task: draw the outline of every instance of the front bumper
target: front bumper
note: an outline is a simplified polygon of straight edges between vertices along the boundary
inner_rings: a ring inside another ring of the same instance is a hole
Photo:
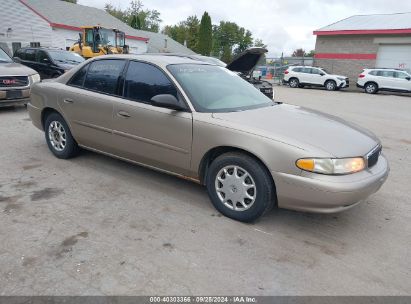
[[[350,208],[379,190],[386,180],[390,171],[388,162],[385,157],[381,155],[376,165],[370,168],[360,172],[348,175],[338,176],[331,176],[315,174],[305,172],[300,176],[282,173],[272,172],[276,187],[278,203],[278,207],[282,208],[308,212],[327,213],[339,212]]]
[[[348,79],[346,80],[341,82],[338,87],[341,88],[348,88],[349,86],[349,81]]]
[[[21,89],[19,88],[17,89],[12,89],[0,90],[0,107],[8,107],[18,105],[23,105],[27,104],[30,100],[30,90],[29,88],[25,88]],[[15,96],[11,96],[9,94],[9,92],[17,92],[19,96],[17,97],[19,98],[15,98]]]

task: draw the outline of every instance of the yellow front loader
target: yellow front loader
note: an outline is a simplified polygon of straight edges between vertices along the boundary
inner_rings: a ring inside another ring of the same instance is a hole
[[[70,47],[70,51],[76,52],[77,53],[86,59],[98,56],[109,54],[127,54],[129,50],[128,46],[125,43],[125,33],[116,29],[110,29],[99,26],[81,26],[82,30],[82,33],[79,33],[79,40],[74,45]]]

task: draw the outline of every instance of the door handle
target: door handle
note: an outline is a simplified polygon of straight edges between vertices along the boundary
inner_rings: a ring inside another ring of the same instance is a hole
[[[63,99],[63,102],[66,103],[72,103],[75,102],[71,99]]]
[[[130,118],[131,116],[130,114],[124,111],[120,111],[116,114],[120,117],[126,118]]]

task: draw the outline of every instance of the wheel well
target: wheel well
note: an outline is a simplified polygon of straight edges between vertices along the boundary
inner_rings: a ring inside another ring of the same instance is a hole
[[[336,84],[336,81],[333,79],[328,79],[324,82],[324,86],[327,82],[332,81]]]
[[[270,177],[272,182],[275,190],[275,183],[269,170],[264,162],[254,154],[245,150],[239,148],[228,146],[219,146],[221,147],[216,147],[208,151],[203,157],[200,163],[199,171],[199,175],[200,183],[204,185],[206,178],[208,169],[213,160],[223,154],[230,152],[238,152],[249,156],[253,158],[261,164],[266,170]]]
[[[300,80],[296,77],[290,77],[289,80],[290,82],[293,78],[294,79],[298,81]]]
[[[45,122],[47,117],[52,113],[56,113],[60,114],[55,109],[47,107],[48,108],[44,108],[41,115],[41,120],[43,128],[44,131],[45,128]]]
[[[372,84],[371,83],[375,85],[377,89],[379,88],[378,84],[376,82],[372,81],[369,81],[365,83],[364,86],[365,88],[368,84]]]

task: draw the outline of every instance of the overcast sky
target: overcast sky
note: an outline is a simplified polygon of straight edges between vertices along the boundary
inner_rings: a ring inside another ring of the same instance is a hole
[[[220,20],[232,21],[245,28],[251,30],[254,38],[261,38],[268,47],[270,56],[280,56],[282,51],[287,56],[295,49],[301,47],[308,51],[315,48],[315,37],[312,31],[350,16],[360,14],[411,12],[411,0],[405,0],[313,0],[143,0],[145,8],[158,10],[161,14],[162,26],[175,24],[194,14],[200,18],[204,11],[208,11],[212,19],[213,24],[218,24]],[[115,7],[124,9],[129,6],[130,0],[78,0],[79,4],[103,8],[105,3],[110,3]]]

